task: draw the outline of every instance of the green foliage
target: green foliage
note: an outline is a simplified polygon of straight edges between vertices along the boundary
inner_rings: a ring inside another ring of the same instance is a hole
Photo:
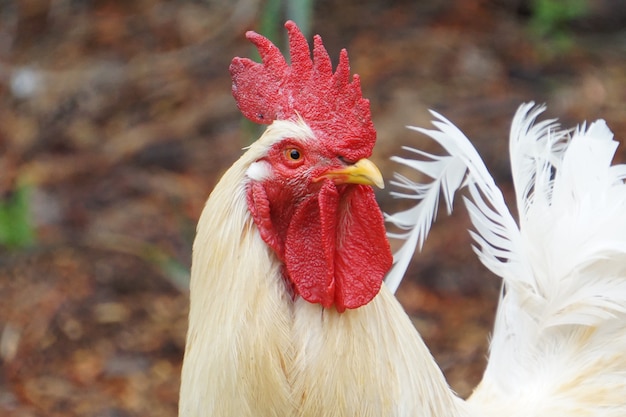
[[[262,8],[258,32],[269,39],[277,45],[287,46],[285,31],[283,26],[286,20],[293,20],[307,38],[310,38],[311,25],[313,16],[313,0],[265,0],[264,7]],[[289,48],[280,47],[287,53]]]
[[[557,46],[568,47],[571,42],[571,35],[568,29],[568,24],[578,18],[585,16],[589,9],[588,0],[532,0],[532,17],[530,23],[530,30],[538,39],[548,39],[556,42]]]
[[[307,38],[311,38],[311,25],[313,17],[313,0],[286,0],[286,11],[287,19],[293,20],[299,27],[302,32]]]
[[[281,23],[283,14],[281,13],[282,5],[282,0],[266,0],[262,9],[260,18],[258,31],[264,36],[271,40],[273,43],[277,44],[280,37]]]
[[[35,240],[35,233],[31,223],[28,194],[29,194],[27,186],[18,186],[18,188],[10,195],[0,200],[0,245],[9,248],[20,248],[27,247],[33,244]]]
[[[152,265],[173,285],[181,291],[189,291],[190,271],[188,267],[184,265],[168,253],[157,246],[146,242],[134,242],[127,238],[130,247],[136,246],[136,251],[142,259]],[[134,252],[131,249],[130,253]]]

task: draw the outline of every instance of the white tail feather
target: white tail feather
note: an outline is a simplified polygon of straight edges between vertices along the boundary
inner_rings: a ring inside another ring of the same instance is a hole
[[[480,240],[475,240],[479,246],[476,250],[486,266],[496,274],[502,273],[501,269],[521,262],[517,257],[520,251],[516,247],[519,241],[519,232],[515,223],[507,208],[500,190],[496,186],[481,158],[469,140],[460,130],[444,117],[435,112],[431,112],[438,120],[433,123],[439,130],[430,130],[409,126],[409,129],[428,135],[436,141],[448,152],[449,156],[438,156],[409,148],[405,148],[427,159],[416,160],[394,157],[393,160],[425,174],[434,180],[429,184],[417,184],[401,176],[396,176],[396,180],[393,184],[407,190],[404,194],[395,193],[395,196],[414,198],[420,202],[414,207],[402,212],[386,216],[386,220],[399,228],[408,231],[403,234],[390,234],[390,238],[403,238],[407,241],[394,256],[394,266],[388,275],[385,282],[395,292],[417,247],[421,248],[435,219],[439,203],[439,191],[443,192],[448,212],[452,212],[452,202],[456,191],[464,185],[468,185],[477,205],[472,205],[470,212],[477,207],[476,213],[481,212],[488,215],[482,216]]]
[[[532,387],[537,378],[557,377],[555,381],[567,383],[566,375],[574,376],[577,369],[594,369],[595,374],[585,373],[585,385],[603,388],[610,375],[622,375],[626,368],[623,352],[626,346],[626,165],[610,165],[618,144],[603,119],[568,130],[561,130],[555,120],[535,121],[546,108],[528,103],[520,106],[513,120],[510,136],[511,165],[519,216],[519,226],[515,223],[498,188],[469,140],[445,118],[434,112],[436,130],[409,128],[430,136],[449,153],[445,157],[412,150],[427,161],[416,161],[400,158],[393,159],[433,178],[431,184],[417,184],[403,177],[395,177],[407,196],[418,200],[418,206],[400,213],[387,216],[387,220],[407,232],[390,236],[406,238],[406,242],[396,255],[395,264],[389,275],[389,285],[395,290],[416,247],[421,247],[436,216],[439,191],[443,191],[448,211],[452,209],[453,194],[466,185],[470,194],[464,200],[474,228],[470,233],[475,243],[474,249],[484,265],[503,279],[503,287],[490,349],[490,356],[482,387],[497,386],[500,392],[512,392],[521,387]],[[606,354],[620,358],[609,365],[593,366]],[[491,391],[485,387],[477,397]]]

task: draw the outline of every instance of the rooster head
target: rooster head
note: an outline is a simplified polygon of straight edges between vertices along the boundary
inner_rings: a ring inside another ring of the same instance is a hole
[[[258,48],[263,62],[257,63],[245,58],[234,58],[230,68],[233,81],[233,94],[242,113],[252,121],[270,125],[258,142],[263,142],[263,151],[247,170],[247,199],[249,209],[262,237],[284,264],[283,273],[297,295],[312,303],[318,303],[327,308],[334,306],[340,312],[365,305],[375,297],[393,260],[386,236],[382,214],[376,203],[372,185],[383,187],[382,177],[377,167],[368,160],[376,140],[376,132],[370,117],[369,101],[362,97],[358,75],[351,77],[347,53],[342,50],[336,72],[332,71],[332,64],[319,36],[314,37],[313,59],[306,39],[294,23],[290,21],[285,24],[288,31],[291,61],[289,65],[277,47],[264,37],[249,31],[247,36]]]

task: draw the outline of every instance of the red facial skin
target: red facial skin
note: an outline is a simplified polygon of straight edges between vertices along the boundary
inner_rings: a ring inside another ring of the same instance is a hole
[[[285,278],[291,282],[297,295],[312,303],[318,303],[327,308],[334,306],[340,312],[367,304],[379,292],[382,281],[392,262],[392,257],[386,236],[382,214],[376,203],[372,187],[347,183],[337,184],[332,180],[322,177],[326,172],[343,168],[350,162],[312,140],[304,143],[291,139],[286,139],[272,146],[265,160],[271,167],[272,175],[261,181],[251,180],[248,186],[248,206],[263,239],[270,246],[285,265],[284,272]]]
[[[230,67],[233,83],[232,92],[239,108],[245,116],[256,123],[269,124],[276,120],[304,120],[315,134],[316,140],[301,142],[288,138],[272,146],[264,161],[270,164],[272,174],[264,180],[250,180],[247,192],[248,206],[263,239],[275,252],[284,265],[284,277],[292,283],[295,293],[311,303],[319,303],[327,308],[334,306],[340,312],[367,304],[378,294],[382,281],[392,262],[392,257],[386,237],[382,215],[376,203],[371,186],[350,184],[348,178],[324,177],[324,173],[343,168],[348,164],[370,156],[376,139],[368,101],[362,97],[359,76],[351,76],[347,52],[341,51],[336,72],[319,36],[314,36],[312,52],[306,39],[293,21],[285,23],[289,35],[290,65],[273,43],[257,33],[248,32],[247,37],[258,49],[263,62],[258,63],[246,58],[234,58]]]

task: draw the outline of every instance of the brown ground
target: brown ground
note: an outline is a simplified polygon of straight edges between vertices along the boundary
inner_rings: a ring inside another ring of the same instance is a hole
[[[243,37],[244,30],[255,27],[259,1],[63,0],[23,0],[0,3],[0,192],[6,201],[19,183],[27,184],[38,240],[34,248],[0,251],[0,414],[4,416],[175,416],[186,323],[187,295],[185,282],[196,220],[213,185],[250,139],[230,94],[228,63],[234,55],[248,56],[252,50]],[[361,73],[365,95],[369,97],[380,138],[374,159],[389,179],[395,168],[388,160],[404,144],[431,149],[429,141],[404,129],[405,124],[429,125],[428,107],[441,111],[472,137],[500,185],[510,197],[506,138],[513,111],[527,99],[549,104],[548,116],[557,116],[568,126],[585,119],[605,118],[619,140],[626,138],[626,21],[618,1],[596,0],[588,17],[571,25],[569,48],[531,35],[525,0],[390,1],[317,1],[313,31],[322,34],[331,56],[336,57],[341,46],[349,49],[354,72]],[[470,250],[467,215],[461,208],[451,217],[441,216],[422,254],[418,255],[398,295],[456,390],[466,396],[481,376],[499,282],[481,267]],[[395,203],[381,192],[382,209],[393,212]]]

